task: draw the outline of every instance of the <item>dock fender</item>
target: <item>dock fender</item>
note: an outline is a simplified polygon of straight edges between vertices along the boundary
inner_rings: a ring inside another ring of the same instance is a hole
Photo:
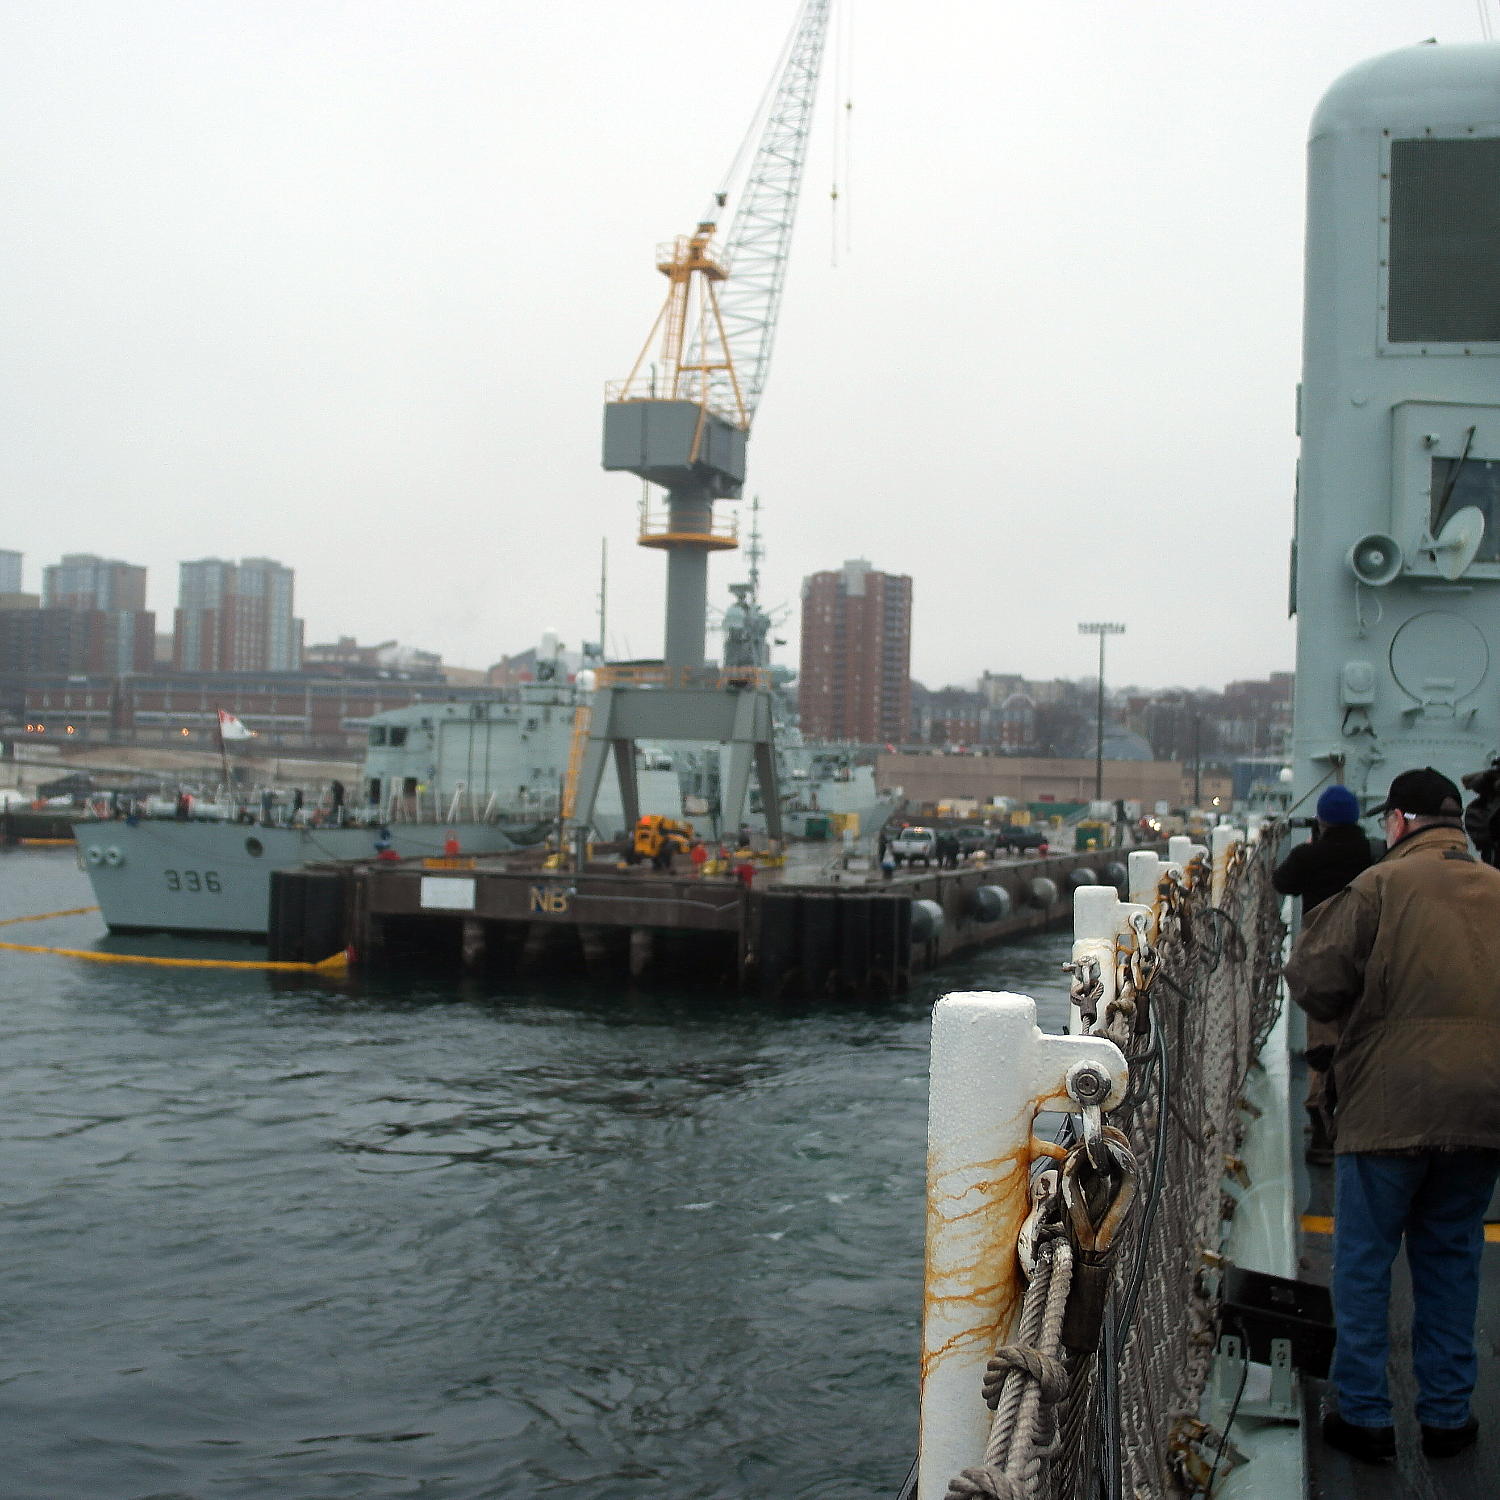
[[[1102,883],[1112,886],[1123,896],[1127,894],[1129,887],[1129,875],[1127,866],[1119,862],[1110,862],[1104,866],[1102,873]]]
[[[990,922],[1003,919],[1011,914],[1013,902],[1009,891],[999,885],[980,885],[969,892],[968,915],[981,922]]]
[[[919,898],[911,903],[911,939],[914,944],[926,943],[935,939],[942,933],[944,925],[944,910],[938,902]]]
[[[1030,904],[1038,908],[1047,909],[1057,904],[1059,897],[1057,882],[1050,877],[1040,876],[1030,880],[1028,884],[1028,897]]]
[[[1099,876],[1095,870],[1086,866],[1079,866],[1070,871],[1067,876],[1069,886],[1073,889],[1099,884]]]

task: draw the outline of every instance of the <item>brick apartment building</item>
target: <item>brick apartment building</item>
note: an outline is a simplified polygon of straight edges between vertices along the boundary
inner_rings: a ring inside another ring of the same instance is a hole
[[[154,660],[155,615],[145,610],[93,610],[58,608],[0,608],[0,672],[19,674],[74,673],[116,674],[151,669]]]
[[[294,570],[270,559],[254,558],[235,563],[212,558],[180,564],[179,602],[174,617],[173,664],[177,671],[212,672],[293,672],[302,665],[303,622],[293,616]]]
[[[5,553],[6,567],[0,571],[0,585],[15,583],[16,588],[0,587],[0,673],[117,673],[150,669],[153,663],[155,616],[145,609],[146,568],[88,554],[71,554],[43,570],[43,595],[25,594],[19,591],[21,553]]]
[[[145,611],[147,568],[89,554],[65,554],[60,562],[43,568],[43,608],[82,611]]]
[[[901,743],[909,737],[911,710],[910,685],[911,577],[876,572],[866,560],[851,560],[838,571],[819,572],[804,579],[802,593],[800,677],[798,691],[801,728],[810,737],[871,743]]]

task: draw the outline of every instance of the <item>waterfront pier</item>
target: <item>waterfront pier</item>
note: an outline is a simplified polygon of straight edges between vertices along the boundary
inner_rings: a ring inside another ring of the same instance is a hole
[[[966,865],[956,869],[904,868],[888,879],[861,858],[844,859],[824,846],[796,846],[783,864],[757,864],[748,882],[731,870],[710,876],[624,865],[614,854],[589,859],[578,869],[549,868],[540,854],[312,866],[272,877],[271,957],[305,959],[347,947],[356,966],[369,970],[403,967],[570,971],[596,978],[643,978],[684,969],[723,986],[774,995],[826,996],[900,993],[912,976],[956,955],[1070,919],[1074,889],[1084,884],[1126,885],[1125,850],[1095,849]]]

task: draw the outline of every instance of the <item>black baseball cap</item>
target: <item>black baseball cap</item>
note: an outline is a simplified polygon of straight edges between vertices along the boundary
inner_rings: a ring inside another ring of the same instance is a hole
[[[1462,812],[1461,794],[1453,782],[1434,768],[1429,766],[1402,772],[1392,780],[1385,802],[1370,811],[1377,816],[1392,810],[1399,810],[1411,816],[1458,818]]]

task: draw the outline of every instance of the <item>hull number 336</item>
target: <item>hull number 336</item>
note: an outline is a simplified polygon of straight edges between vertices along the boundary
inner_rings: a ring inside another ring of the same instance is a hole
[[[222,889],[217,871],[204,871],[167,869],[165,873],[166,886],[172,892],[205,892],[217,893]]]

